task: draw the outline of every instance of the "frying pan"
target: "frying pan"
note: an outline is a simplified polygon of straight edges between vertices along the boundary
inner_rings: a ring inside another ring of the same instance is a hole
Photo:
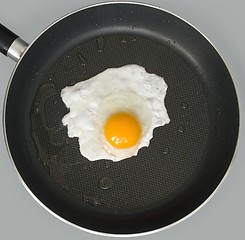
[[[1,25],[0,34],[0,42],[1,52],[17,61],[17,65],[12,76],[7,92],[4,109],[4,130],[9,153],[18,171],[26,186],[45,208],[63,220],[84,229],[111,234],[134,234],[152,231],[172,225],[189,215],[205,203],[222,181],[231,163],[236,146],[239,127],[239,110],[235,89],[229,72],[222,59],[209,41],[191,25],[174,15],[155,7],[133,3],[109,3],[92,6],[72,13],[53,24],[45,31],[29,46],[21,39]],[[165,103],[171,120],[169,124],[154,130],[154,136],[148,148],[141,149],[137,156],[116,163],[104,159],[92,162],[80,155],[77,138],[67,138],[67,128],[61,124],[62,117],[68,112],[60,97],[60,92],[64,87],[89,78],[108,68],[124,66],[128,64],[137,64],[145,67],[147,71],[163,77],[168,85]]]

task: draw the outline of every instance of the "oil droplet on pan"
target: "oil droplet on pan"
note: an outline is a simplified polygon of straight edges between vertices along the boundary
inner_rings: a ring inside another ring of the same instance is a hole
[[[169,148],[167,146],[165,149],[164,147],[163,154],[166,155],[169,153]]]
[[[101,189],[105,190],[109,189],[113,186],[113,182],[110,178],[106,177],[102,177],[104,178],[101,178],[100,183],[99,181],[100,187]]]
[[[38,106],[35,108],[35,112],[38,113],[40,112],[40,108]]]
[[[179,132],[183,133],[185,130],[185,129],[181,124],[178,129]]]
[[[121,43],[125,44],[128,43],[133,43],[137,41],[137,39],[133,36],[124,36],[122,37],[121,38]],[[135,25],[131,28],[134,29],[136,26]]]
[[[48,80],[51,81],[53,80],[53,74],[51,74],[48,76]]]
[[[85,66],[86,64],[86,60],[84,56],[80,53],[77,55],[79,61],[82,66]]]
[[[188,108],[188,104],[185,102],[183,102],[182,105],[182,109],[187,109]]]
[[[102,37],[100,37],[96,39],[97,49],[98,52],[102,52],[102,51],[105,47],[106,42],[104,38]]]
[[[126,42],[127,44],[127,38],[126,37],[122,37],[121,40],[121,42],[125,44]]]

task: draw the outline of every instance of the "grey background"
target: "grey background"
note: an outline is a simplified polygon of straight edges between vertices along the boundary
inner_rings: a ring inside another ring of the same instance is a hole
[[[204,1],[192,0],[167,0],[163,1],[151,0],[142,0],[141,2],[152,4],[163,8],[176,14],[190,22],[209,38],[223,57],[233,77],[240,101],[241,120],[240,137],[235,159],[229,174],[221,186],[211,200],[195,214],[183,222],[171,228],[140,238],[145,240],[152,239],[184,240],[197,239],[202,240],[206,239],[239,240],[245,239],[244,225],[245,221],[245,173],[245,163],[244,159],[245,153],[244,143],[245,131],[244,125],[245,99],[245,69],[244,65],[245,61],[245,36],[244,23],[245,19],[244,10],[245,4],[243,0],[226,1],[222,0],[208,0]],[[0,132],[0,239],[40,240],[47,239],[74,239],[109,239],[109,237],[103,237],[82,231],[60,221],[45,210],[35,201],[22,185],[8,156],[1,127]],[[60,17],[76,9],[99,2],[95,0],[51,0],[34,1],[26,0],[0,0],[0,21],[22,36],[26,41],[30,42],[48,25]],[[4,96],[8,82],[15,65],[13,61],[0,55],[0,88],[1,126]]]

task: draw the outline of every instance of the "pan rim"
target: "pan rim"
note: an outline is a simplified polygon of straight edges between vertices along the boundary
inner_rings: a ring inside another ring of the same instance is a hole
[[[96,234],[101,236],[118,237],[134,237],[143,236],[156,233],[174,226],[189,218],[201,209],[208,202],[209,202],[227,177],[231,170],[233,164],[236,157],[240,140],[240,128],[239,97],[237,93],[236,88],[234,81],[233,82],[234,87],[236,94],[238,106],[238,121],[239,119],[238,127],[238,131],[237,140],[233,156],[229,165],[229,166],[221,180],[214,190],[205,201],[192,211],[188,214],[182,218],[166,226],[162,227],[152,230],[139,233],[120,234],[116,234],[100,232],[95,230],[88,229],[77,225],[65,219],[50,209],[42,202],[38,198],[31,190],[27,185],[21,176],[16,166],[14,161],[9,147],[7,134],[5,116],[6,118],[6,109],[7,101],[11,84],[16,71],[18,67],[25,55],[32,46],[42,35],[45,32],[57,23],[70,16],[78,12],[88,9],[105,5],[128,4],[143,6],[159,10],[168,13],[186,23],[190,26],[196,31],[200,33],[215,50],[219,56],[226,66],[227,65],[222,56],[215,46],[213,44],[202,32],[189,22],[176,14],[163,8],[150,4],[134,1],[127,2],[125,1],[116,2],[110,1],[108,2],[103,2],[86,6],[75,10],[59,18],[44,29],[41,32],[28,46],[23,54],[16,64],[9,79],[4,98],[3,111],[2,117],[3,123],[3,129],[4,139],[9,157],[13,165],[18,177],[23,185],[27,191],[41,206],[55,217],[65,223],[69,225],[89,233]],[[232,75],[229,69],[227,68],[228,71],[232,77]]]

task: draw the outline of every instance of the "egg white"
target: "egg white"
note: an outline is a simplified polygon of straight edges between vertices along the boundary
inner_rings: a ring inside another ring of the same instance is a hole
[[[162,77],[156,75],[151,73],[147,73],[143,67],[136,65],[128,65],[118,68],[111,68],[85,81],[80,82],[72,86],[68,86],[62,89],[61,94],[62,99],[66,106],[71,111],[61,119],[63,124],[68,127],[68,137],[78,137],[81,154],[91,161],[103,159],[109,159],[113,161],[117,161],[137,155],[139,149],[149,145],[150,140],[153,136],[153,132],[154,128],[165,125],[170,122],[164,102],[165,97],[167,90],[167,85]],[[136,116],[141,125],[142,131],[142,136],[138,145],[130,148],[122,149],[115,148],[108,143],[104,135],[104,126],[109,116],[118,112],[128,112]]]

